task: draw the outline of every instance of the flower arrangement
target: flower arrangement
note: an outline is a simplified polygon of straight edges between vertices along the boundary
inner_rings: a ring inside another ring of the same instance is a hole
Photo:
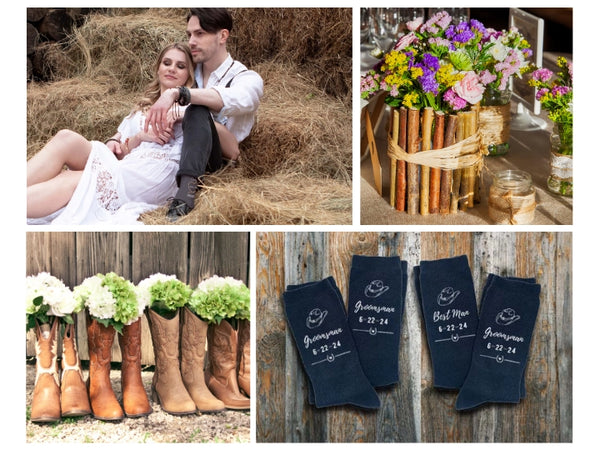
[[[76,314],[84,308],[83,302],[76,298],[70,288],[68,287],[59,279],[47,272],[41,272],[36,275],[27,276],[26,281],[26,309],[27,331],[33,328],[36,322],[41,323],[47,323],[54,317],[58,317],[62,321],[69,324],[73,323],[72,314]]]
[[[231,319],[246,320],[250,320],[250,292],[247,286],[241,281],[229,276],[225,277],[215,275],[203,281],[202,281],[192,293],[188,306],[193,312],[206,322],[219,324],[223,320]]]
[[[141,281],[138,285],[136,289],[138,296],[156,312],[164,317],[168,317],[174,313],[181,307],[187,304],[191,296],[192,290],[188,285],[177,279],[175,275],[167,275],[160,273],[156,273]]]
[[[540,101],[542,108],[548,112],[549,119],[556,123],[568,128],[562,132],[564,137],[569,136],[568,142],[563,142],[560,147],[559,153],[564,154],[572,154],[573,92],[573,66],[563,57],[557,57],[557,64],[560,70],[556,74],[550,70],[545,68],[538,68],[531,73],[531,78],[529,84],[537,88],[536,98]]]
[[[473,19],[453,25],[451,15],[442,10],[425,22],[420,18],[407,23],[408,33],[400,38],[392,50],[384,55],[382,60],[361,79],[361,97],[367,99],[382,90],[387,92],[386,103],[393,107],[404,106],[408,108],[432,107],[435,111],[454,112],[465,110],[481,101],[486,87],[504,90],[511,76],[520,76],[530,68],[526,60],[531,54],[528,43],[516,29],[501,31],[485,28],[481,22]]]
[[[134,284],[113,272],[105,274],[100,274],[87,278],[73,290],[74,295],[77,300],[83,302],[91,317],[105,326],[113,326],[117,332],[121,333],[123,326],[128,325],[136,321],[142,314],[147,305],[142,299],[137,299]]]

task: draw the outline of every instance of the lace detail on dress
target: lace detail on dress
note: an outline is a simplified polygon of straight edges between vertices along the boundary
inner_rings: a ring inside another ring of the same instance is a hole
[[[96,197],[100,206],[108,212],[113,213],[119,209],[120,205],[119,196],[117,192],[112,174],[107,170],[103,169],[103,166],[98,158],[94,158],[92,162],[92,171],[97,173],[96,182]]]
[[[136,159],[144,159],[167,160],[172,161],[179,164],[179,160],[171,157],[171,155],[167,152],[156,150],[141,149],[138,152],[132,151],[131,155],[135,154]]]

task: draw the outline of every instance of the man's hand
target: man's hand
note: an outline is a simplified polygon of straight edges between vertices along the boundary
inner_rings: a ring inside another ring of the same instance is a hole
[[[144,128],[144,131],[147,132],[151,129],[154,135],[158,137],[165,130],[172,128],[172,121],[170,124],[168,112],[171,107],[179,95],[178,89],[174,88],[170,88],[165,91],[148,111],[146,115],[146,120]]]

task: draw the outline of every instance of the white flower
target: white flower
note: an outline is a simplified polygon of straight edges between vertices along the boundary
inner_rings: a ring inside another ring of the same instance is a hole
[[[213,274],[213,276],[203,281],[198,284],[197,290],[207,293],[215,289],[223,287],[227,285],[234,286],[241,286],[245,284],[240,280],[238,280],[230,276],[222,277]]]
[[[75,298],[72,291],[59,279],[46,272],[42,272],[34,276],[28,276],[26,280],[26,314],[34,314],[40,308],[32,303],[34,299],[41,296],[44,298],[42,303],[49,306],[48,315],[61,317],[78,312],[83,308],[83,304]]]
[[[94,276],[85,279],[81,285],[77,286],[74,290],[75,297],[79,297],[83,301],[91,316],[100,319],[109,319],[113,317],[116,310],[116,300],[113,296],[108,287],[102,285],[103,279],[98,276]]]
[[[501,41],[492,39],[491,42],[495,42],[494,43],[490,50],[490,54],[493,56],[496,61],[504,61],[508,55],[509,48],[502,43]]]

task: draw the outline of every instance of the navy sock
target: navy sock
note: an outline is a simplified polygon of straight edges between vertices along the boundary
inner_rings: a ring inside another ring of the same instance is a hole
[[[518,403],[524,393],[521,388],[531,340],[539,306],[540,285],[529,280],[510,277],[502,277],[490,274],[485,287],[476,339],[473,348],[472,362],[466,380],[457,397],[456,410],[471,409],[489,402]]]
[[[301,285],[289,286],[283,294],[286,317],[300,355],[301,361],[314,391],[315,406],[320,408],[331,406],[349,404],[368,409],[380,408],[380,402],[376,392],[370,384],[361,367],[356,347],[349,328],[340,293],[332,276],[317,282],[312,282]]]
[[[313,388],[309,378],[307,383],[308,387],[308,400],[309,404],[314,405],[315,403],[315,399],[314,388]],[[345,305],[343,301],[342,295],[337,286],[335,283],[331,283],[335,293],[336,297],[340,303],[342,309],[346,309]],[[312,284],[315,284],[319,282],[309,282],[304,284],[298,285],[289,285],[285,288],[289,291],[292,291],[296,289],[308,286]]]
[[[353,255],[349,283],[348,322],[354,338],[362,367],[372,386],[377,387],[387,386],[399,382],[398,363],[400,338],[407,279],[407,263],[396,256],[388,257]]]
[[[495,278],[488,276],[487,280],[482,292],[481,303],[480,309],[482,306],[485,301],[487,292],[491,281]],[[526,397],[525,376],[525,371],[524,369],[520,385],[520,398],[522,399]],[[512,280],[519,280],[523,282],[536,283],[535,278],[524,278],[510,277],[506,277],[507,279]]]
[[[477,306],[471,272],[466,255],[430,261],[421,261],[420,266],[415,267],[416,285],[422,311],[433,370],[435,387],[445,389],[460,389],[467,375],[470,366],[473,343],[478,325]]]

